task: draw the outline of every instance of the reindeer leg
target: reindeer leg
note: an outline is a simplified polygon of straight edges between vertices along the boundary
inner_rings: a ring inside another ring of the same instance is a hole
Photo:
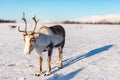
[[[50,65],[51,60],[51,56],[48,56],[47,62],[48,60],[48,65],[45,75],[46,76],[50,75],[51,74],[50,70],[51,72],[51,63]]]
[[[62,57],[63,57],[62,53],[62,49],[60,48],[58,48],[58,61],[56,63],[58,67],[58,68],[62,68]]]
[[[63,42],[64,43],[62,43],[60,48],[58,48],[58,59],[56,63],[58,67],[58,68],[62,68],[62,64],[63,52],[63,48],[65,43],[65,39]]]
[[[48,60],[47,58],[48,65],[45,76],[47,76],[51,74],[51,59],[52,49],[48,50]]]
[[[39,69],[37,74],[34,75],[36,76],[40,76],[42,73],[42,63],[43,59],[41,55],[39,58]]]

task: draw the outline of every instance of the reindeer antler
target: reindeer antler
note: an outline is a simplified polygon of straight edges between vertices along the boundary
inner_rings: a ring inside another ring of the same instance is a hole
[[[38,20],[36,20],[36,16],[35,15],[32,19],[34,20],[35,24],[35,26],[33,31],[34,33],[38,22],[40,21]]]
[[[25,13],[23,11],[23,18],[22,19],[25,23],[25,31],[21,30],[20,31],[20,27],[18,27],[18,31],[21,32],[27,32],[27,22],[25,18]]]
[[[25,18],[25,13],[23,11],[23,16],[22,20],[24,20],[25,24],[25,31],[27,31],[27,22]]]

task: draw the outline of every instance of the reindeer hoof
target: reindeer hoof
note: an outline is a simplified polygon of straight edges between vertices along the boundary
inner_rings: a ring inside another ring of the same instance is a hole
[[[45,76],[49,76],[51,73],[47,74],[43,75]]]
[[[60,69],[62,69],[62,65],[58,65],[56,66]]]
[[[35,76],[40,76],[42,74],[35,74]]]
[[[62,66],[58,66],[59,69],[62,69]]]

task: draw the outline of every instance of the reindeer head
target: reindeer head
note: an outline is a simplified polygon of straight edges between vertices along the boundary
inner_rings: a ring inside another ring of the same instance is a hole
[[[19,29],[21,28],[19,27],[18,26],[18,31],[22,33],[24,37],[25,44],[24,49],[24,54],[29,55],[34,48],[34,47],[36,40],[36,39],[39,35],[40,34],[35,32],[35,31],[37,24],[37,22],[40,20],[36,20],[36,19],[35,15],[32,19],[34,20],[35,24],[34,30],[32,31],[27,31],[27,22],[25,18],[25,13],[23,13],[23,18],[22,19],[25,23],[25,30],[24,31]]]

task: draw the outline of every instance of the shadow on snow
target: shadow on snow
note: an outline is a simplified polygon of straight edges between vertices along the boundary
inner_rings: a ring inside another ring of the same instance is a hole
[[[78,56],[74,57],[64,60],[63,61],[63,68],[68,66],[72,64],[77,62],[78,61],[82,59],[87,58],[100,53],[106,51],[110,49],[113,45],[107,45],[93,50],[92,50],[85,54]]]
[[[70,73],[65,75],[61,74],[56,74],[52,77],[47,80],[70,80],[71,79],[76,75],[82,70],[85,68],[80,68],[82,69],[78,69]]]
[[[87,58],[95,55],[108,50],[114,45],[108,45],[98,48],[95,49],[88,52],[88,53],[74,57],[64,60],[63,61],[63,68],[64,68],[79,61],[85,58]],[[62,77],[59,78],[62,80],[66,79],[64,80],[68,80],[68,77],[70,79],[74,77],[77,73],[84,69],[85,68],[80,68],[82,69],[79,69],[66,75],[58,75]],[[61,69],[55,69],[53,68],[57,68],[55,67],[51,68],[54,70],[51,72],[54,73],[60,70]],[[55,80],[55,75],[54,77],[53,80],[54,78]],[[50,80],[51,79],[53,78],[48,79]]]

